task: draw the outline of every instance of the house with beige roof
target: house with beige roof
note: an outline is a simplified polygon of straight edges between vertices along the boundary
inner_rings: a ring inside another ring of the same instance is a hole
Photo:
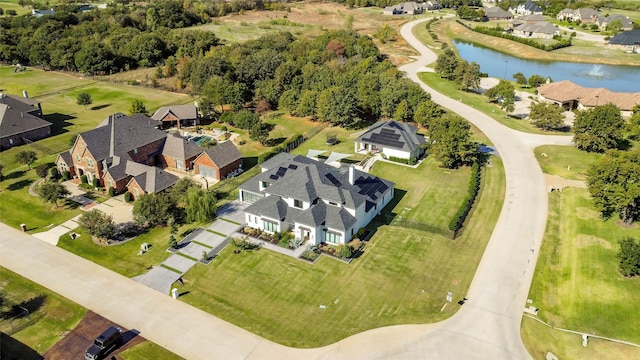
[[[572,110],[574,109],[583,110],[610,103],[615,105],[621,109],[621,113],[623,117],[628,117],[632,115],[632,110],[635,105],[640,104],[640,92],[633,93],[617,92],[613,92],[603,88],[585,88],[567,80],[563,81],[553,82],[541,85],[538,89],[538,96],[539,100],[556,103],[567,110]]]

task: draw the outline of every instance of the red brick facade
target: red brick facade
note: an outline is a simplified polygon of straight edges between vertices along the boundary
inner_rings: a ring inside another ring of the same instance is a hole
[[[127,191],[131,193],[133,201],[134,200],[136,200],[141,196],[145,194],[145,192],[135,179],[131,179],[127,187]]]
[[[216,180],[222,180],[226,178],[229,172],[238,169],[241,163],[242,163],[242,159],[239,159],[230,164],[220,168],[213,161],[206,152],[195,161],[193,166],[195,174],[199,174],[199,165],[202,165],[216,169]]]

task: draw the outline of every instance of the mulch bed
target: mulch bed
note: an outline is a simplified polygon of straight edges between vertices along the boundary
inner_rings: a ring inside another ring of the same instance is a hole
[[[124,344],[108,355],[107,359],[122,359],[117,355],[121,352],[147,340],[140,336],[134,331],[128,331],[124,328],[95,313],[89,311],[81,321],[72,331],[64,335],[64,337],[48,350],[43,355],[45,359],[50,360],[84,359],[85,350],[93,343],[94,339],[110,326],[122,328]]]

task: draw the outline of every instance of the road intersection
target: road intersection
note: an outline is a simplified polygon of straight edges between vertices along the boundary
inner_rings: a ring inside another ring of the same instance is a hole
[[[532,152],[532,147],[547,143],[570,144],[570,137],[549,137],[519,133],[507,128],[479,111],[437,93],[418,80],[416,71],[435,60],[435,55],[412,35],[411,28],[427,20],[423,19],[407,23],[400,32],[422,55],[418,61],[402,67],[409,78],[418,83],[431,94],[434,101],[466,118],[487,135],[501,156],[506,174],[506,193],[502,211],[467,294],[468,300],[454,316],[436,324],[395,326],[370,330],[321,348],[311,349],[294,349],[274,343],[122,276],[0,223],[0,265],[20,274],[125,327],[139,330],[144,337],[187,359],[391,359],[531,359],[520,338],[520,324],[547,218],[547,196],[544,178]]]

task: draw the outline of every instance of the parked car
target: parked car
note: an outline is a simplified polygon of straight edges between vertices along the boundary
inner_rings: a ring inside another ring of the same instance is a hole
[[[85,360],[99,360],[103,359],[112,351],[121,345],[122,341],[122,333],[121,329],[111,326],[107,329],[95,339],[93,344],[88,348],[85,354]]]

